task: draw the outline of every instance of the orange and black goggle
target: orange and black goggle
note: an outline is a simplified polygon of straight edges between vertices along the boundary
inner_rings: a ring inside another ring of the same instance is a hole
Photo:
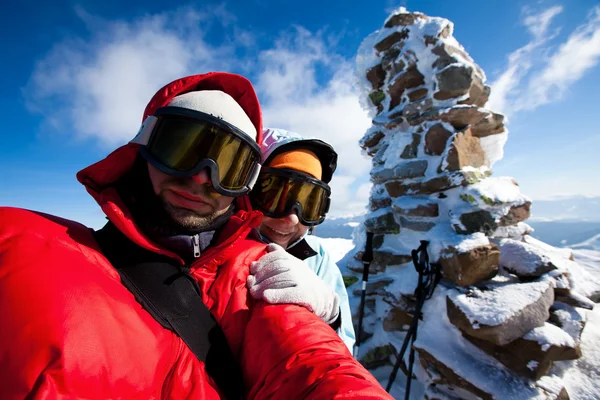
[[[331,189],[327,184],[306,174],[290,170],[263,167],[260,173],[256,184],[250,195],[251,200],[254,208],[261,211],[265,215],[272,218],[282,218],[296,211],[300,222],[306,226],[314,226],[323,222],[329,209]]]
[[[147,143],[140,148],[140,154],[155,167],[169,175],[185,178],[193,176],[205,168],[208,168],[213,187],[219,193],[226,196],[239,196],[248,193],[252,188],[259,174],[261,157],[260,148],[249,136],[234,126],[220,119],[204,113],[179,107],[163,107],[145,121],[138,136],[149,135]]]

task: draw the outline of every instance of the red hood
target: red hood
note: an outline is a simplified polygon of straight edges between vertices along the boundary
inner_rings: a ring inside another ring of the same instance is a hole
[[[130,214],[123,204],[116,191],[112,186],[116,181],[132,168],[139,149],[139,144],[129,143],[118,148],[104,159],[78,172],[77,179],[84,185],[86,189],[99,204],[107,216],[120,230],[137,243],[151,250],[164,253],[160,248],[145,238],[134,224]],[[166,105],[176,96],[192,91],[203,90],[220,90],[232,96],[244,110],[256,128],[258,145],[262,143],[262,119],[260,106],[252,84],[245,78],[239,75],[221,72],[212,72],[206,74],[190,76],[176,80],[166,85],[155,94],[148,104],[144,112],[142,121],[148,116],[153,114],[157,109]],[[239,209],[251,211],[250,204],[247,196],[240,196],[236,201]]]

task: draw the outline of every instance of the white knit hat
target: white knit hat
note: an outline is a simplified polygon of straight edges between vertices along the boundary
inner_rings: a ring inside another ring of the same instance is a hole
[[[257,133],[255,126],[240,105],[228,94],[219,90],[204,90],[200,91],[189,92],[175,97],[168,103],[168,106],[180,107],[205,113],[221,119],[236,127],[252,139],[256,141]],[[131,141],[144,145],[148,143],[149,137],[152,131],[152,126],[147,126],[156,124],[155,117],[150,116],[144,121],[137,136]]]

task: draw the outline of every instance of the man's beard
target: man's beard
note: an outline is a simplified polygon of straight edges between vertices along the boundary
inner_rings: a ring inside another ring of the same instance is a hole
[[[233,204],[224,210],[219,210],[208,215],[199,215],[190,210],[178,208],[170,204],[160,196],[155,194],[148,173],[147,163],[142,157],[138,156],[131,170],[120,180],[116,183],[116,187],[136,223],[143,231],[151,236],[156,234],[169,235],[185,234],[190,235],[204,231],[217,229],[227,220],[227,216],[233,212]],[[184,186],[183,180],[178,186]]]
[[[174,206],[161,196],[159,197],[165,211],[171,219],[173,223],[186,230],[197,231],[202,231],[212,226],[216,219],[226,213],[230,207],[210,213],[203,213],[201,214],[191,210]]]

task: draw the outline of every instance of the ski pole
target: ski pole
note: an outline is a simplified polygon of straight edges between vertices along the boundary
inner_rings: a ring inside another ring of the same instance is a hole
[[[359,315],[357,335],[357,339],[355,345],[354,352],[354,356],[357,360],[359,352],[359,348],[361,343],[362,326],[364,314],[365,301],[369,270],[370,264],[373,259],[373,250],[372,246],[373,232],[366,231],[366,241],[365,250],[362,257],[363,267],[363,274],[361,296],[360,304],[359,309]]]
[[[429,242],[422,240],[419,248],[411,252],[414,266],[418,274],[418,280],[415,292],[416,303],[415,310],[411,324],[407,332],[400,351],[397,356],[395,364],[388,380],[386,391],[389,393],[397,375],[398,370],[403,360],[405,352],[410,344],[409,361],[405,394],[405,400],[409,400],[412,378],[412,374],[415,357],[413,344],[417,338],[418,322],[422,317],[422,309],[426,300],[431,298],[435,289],[441,278],[440,268],[438,264],[430,264],[427,249]]]

